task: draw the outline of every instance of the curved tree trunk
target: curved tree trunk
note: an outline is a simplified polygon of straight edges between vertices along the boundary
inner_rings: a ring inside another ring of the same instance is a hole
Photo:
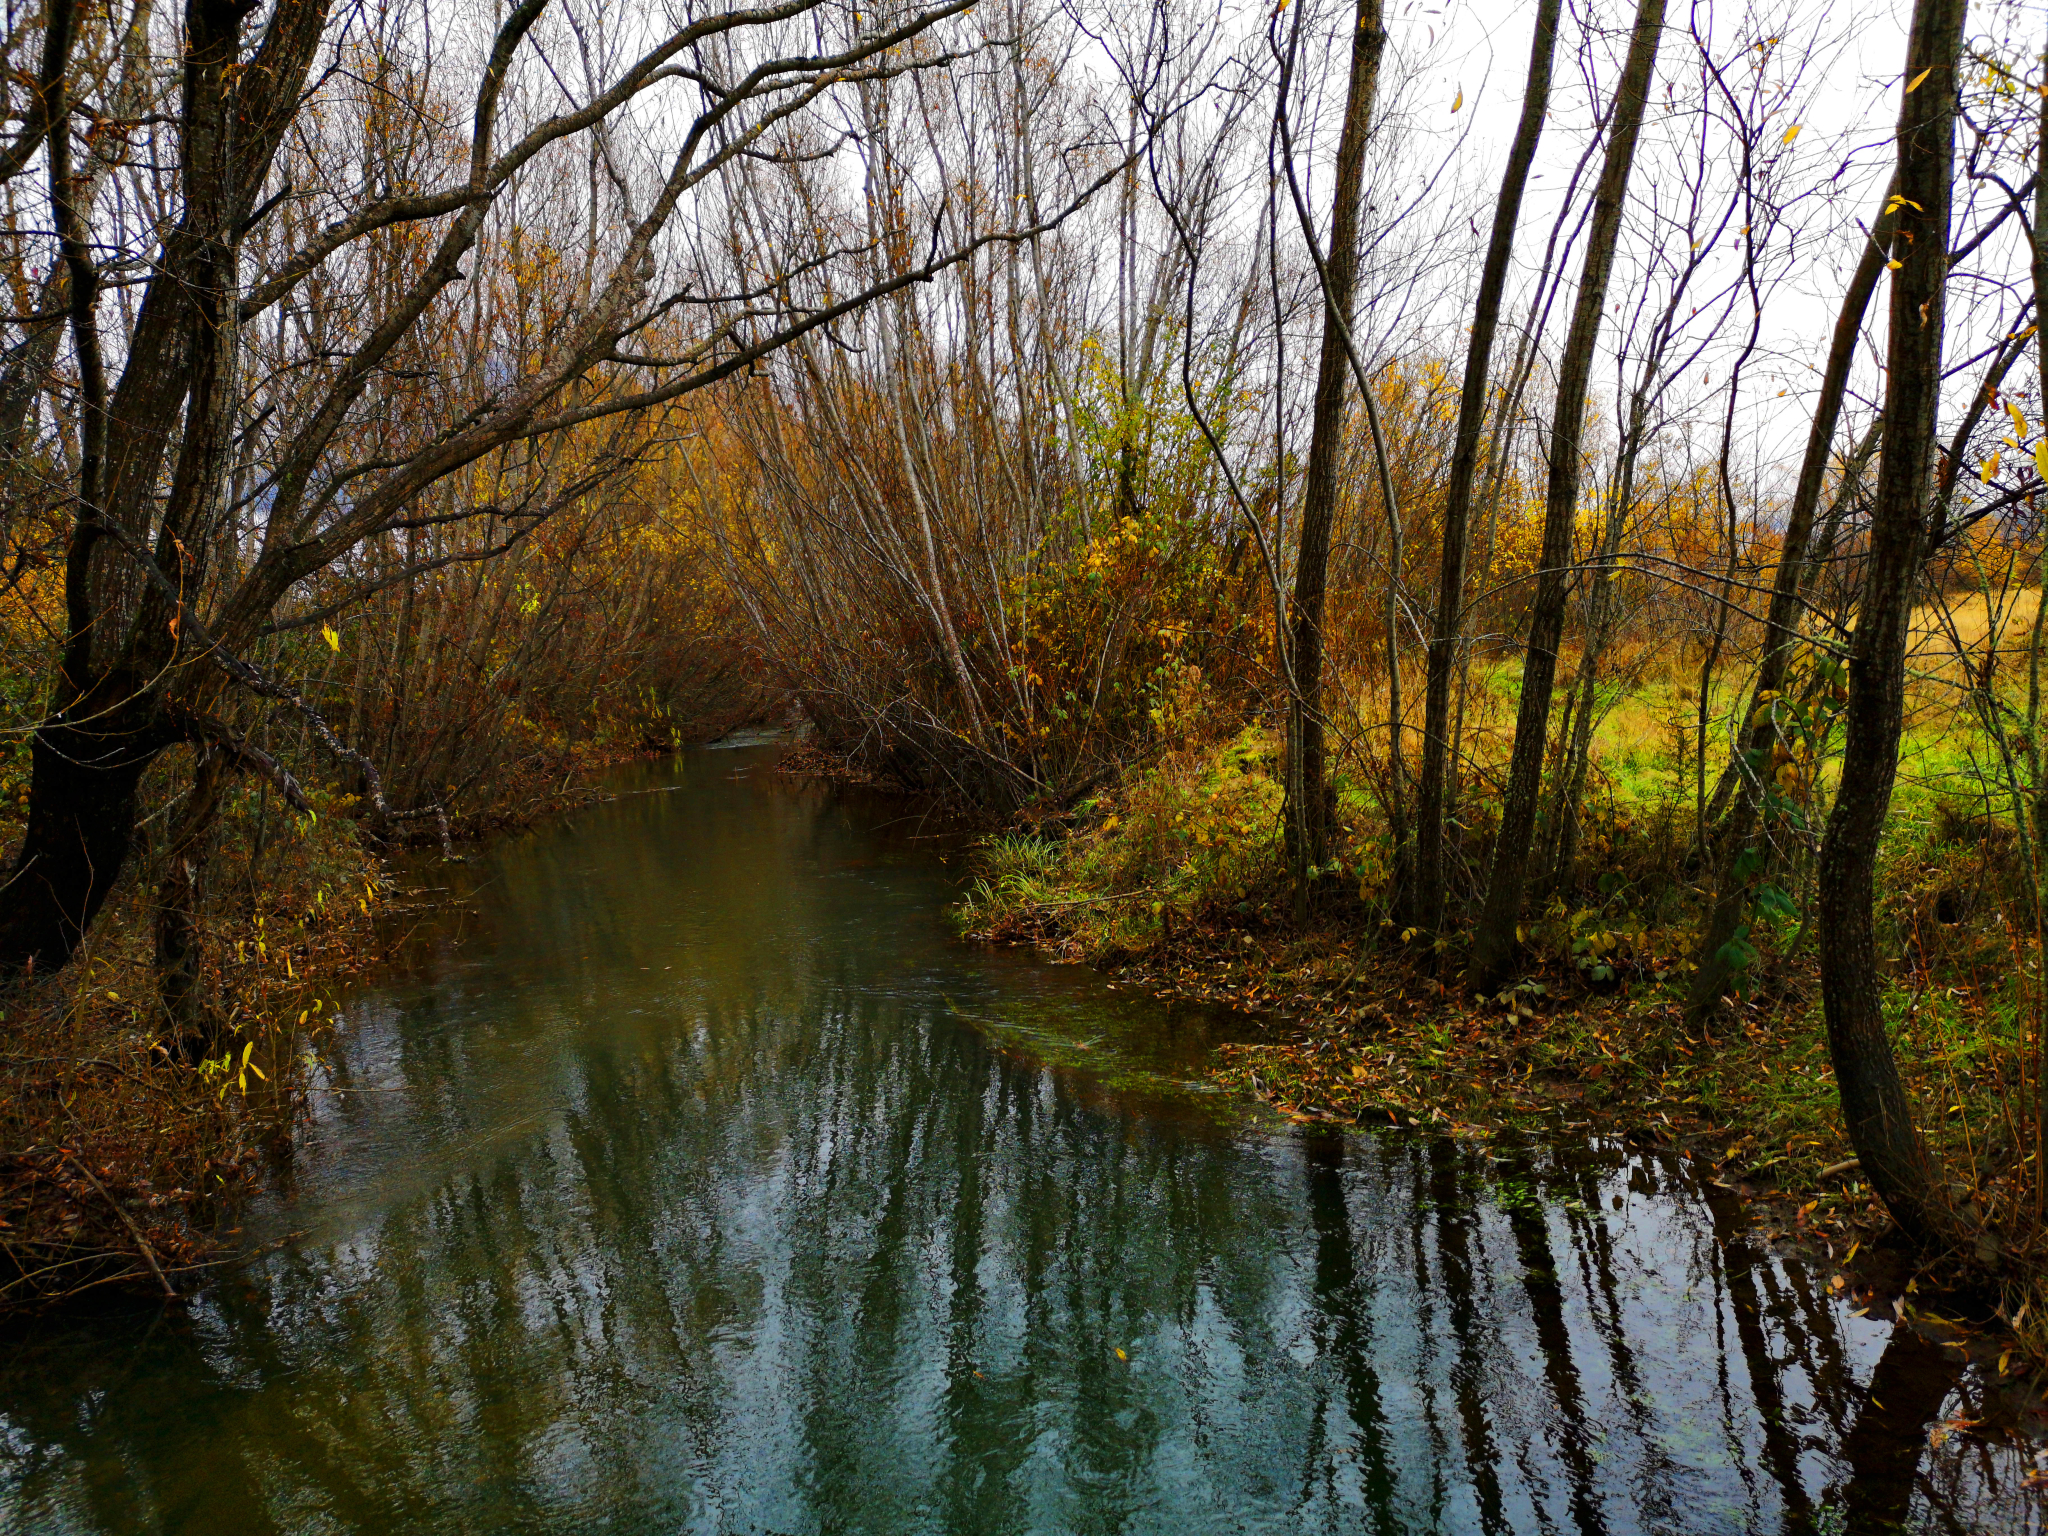
[[[1816,911],[1823,1005],[1846,1126],[1867,1177],[1909,1239],[1925,1244],[1948,1240],[1958,1230],[1911,1109],[1885,1025],[1873,916],[1875,865],[1897,771],[1911,607],[1920,568],[1938,414],[1958,71],[1967,0],[1915,0],[1898,131],[1898,236],[1891,292],[1883,443],[1863,589],[1849,663],[1844,750],[1837,794],[1820,854]]]
[[[49,145],[52,202],[67,273],[71,331],[81,377],[81,452],[74,524],[66,561],[66,643],[49,714],[33,739],[28,833],[3,886],[8,908],[0,920],[0,974],[60,966],[70,959],[105,901],[130,849],[141,773],[176,735],[165,723],[165,703],[180,688],[202,703],[220,681],[211,665],[178,665],[191,637],[182,602],[143,580],[148,496],[173,430],[180,427],[178,454],[151,556],[183,595],[201,592],[220,517],[223,479],[236,426],[240,224],[245,208],[235,95],[242,12],[231,0],[190,0],[186,8],[180,185],[185,213],[165,243],[164,266],[178,281],[151,284],[119,387],[108,402],[95,311],[100,282],[70,166],[69,109],[58,112]]]
[[[1486,414],[1490,362],[1521,203],[1548,106],[1561,0],[1539,0],[1522,111],[1501,184],[1476,302],[1461,394],[1457,433],[1446,491],[1438,601],[1428,651],[1421,767],[1417,786],[1416,877],[1413,911],[1419,925],[1432,930],[1442,927],[1446,897],[1445,828],[1451,741],[1451,699],[1462,621],[1472,502]]]
[[[1590,378],[1636,145],[1647,106],[1664,20],[1665,0],[1640,0],[1615,106],[1604,163],[1596,192],[1584,268],[1562,359],[1551,441],[1543,542],[1523,671],[1520,703],[1509,775],[1483,908],[1474,935],[1467,979],[1478,989],[1489,992],[1503,979],[1519,948],[1517,926],[1532,844],[1557,658],[1565,618],[1572,533],[1580,487],[1580,447]]]
[[[117,678],[83,694],[41,726],[32,740],[30,814],[22,845],[0,889],[0,974],[50,971],[71,960],[108,897],[129,853],[136,817],[137,791],[143,772],[168,743],[149,701],[139,694],[132,679]]]

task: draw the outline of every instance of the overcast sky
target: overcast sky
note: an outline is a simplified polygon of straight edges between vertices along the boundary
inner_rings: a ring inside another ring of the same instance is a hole
[[[1660,52],[1660,78],[1696,68],[1694,52],[1682,33],[1694,23],[1727,54],[1762,34],[1811,39],[1817,45],[1787,129],[1796,119],[1806,175],[1836,188],[1842,200],[1830,220],[1873,212],[1889,173],[1909,5],[1888,0],[1793,0],[1783,5],[1694,4],[1673,0],[1666,16],[1674,31]],[[1423,97],[1438,97],[1444,121],[1464,128],[1461,171],[1480,189],[1497,184],[1521,104],[1535,8],[1532,0],[1506,4],[1408,1],[1389,8],[1389,23],[1396,46],[1424,61]],[[1768,300],[1762,349],[1768,360],[1752,365],[1746,407],[1756,424],[1754,469],[1764,473],[1796,463],[1808,420],[1800,398],[1824,352],[1855,245],[1848,230],[1802,254]],[[1586,145],[1587,101],[1571,51],[1583,34],[1568,13],[1585,14],[1587,0],[1568,0],[1566,30],[1560,41],[1553,108],[1523,211],[1519,253],[1534,263],[1573,165]],[[1619,0],[1594,0],[1595,15],[1612,28],[1596,78],[1611,91],[1634,7]],[[1700,377],[1713,378],[1710,363],[1694,375],[1701,406],[1717,417]],[[1612,362],[1600,374],[1602,388],[1612,392]]]

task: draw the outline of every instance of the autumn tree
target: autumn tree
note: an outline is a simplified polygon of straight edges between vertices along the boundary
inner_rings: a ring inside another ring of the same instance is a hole
[[[318,0],[275,0],[267,9],[192,0],[174,18],[135,11],[149,40],[140,69],[176,62],[176,92],[148,100],[110,137],[78,94],[89,76],[75,43],[88,13],[73,0],[49,0],[36,103],[0,172],[41,176],[64,289],[78,452],[70,469],[63,642],[34,739],[29,824],[3,888],[0,971],[63,965],[91,925],[128,857],[142,772],[174,742],[201,742],[239,770],[265,767],[222,720],[227,691],[248,688],[301,708],[297,692],[247,659],[264,635],[299,621],[306,584],[405,523],[430,488],[492,455],[512,473],[519,519],[540,521],[633,461],[634,431],[565,475],[548,446],[573,430],[645,418],[889,294],[930,279],[978,247],[1051,227],[1091,186],[1036,221],[979,233],[966,249],[935,240],[883,278],[817,292],[789,248],[733,240],[729,202],[740,167],[782,153],[825,104],[998,47],[958,28],[970,0],[852,15],[810,0],[714,12],[599,38],[548,0],[524,0],[486,33],[438,38],[423,70],[470,82],[411,179],[343,153],[301,155],[353,74],[318,61],[343,54],[361,17]],[[547,217],[547,172],[564,161],[587,166],[588,264],[547,324],[478,335],[471,356],[433,361],[434,338],[532,217]],[[78,153],[149,158],[168,169],[163,211],[147,221],[74,168]],[[374,286],[357,283],[367,245],[404,234],[413,254]],[[310,727],[353,764],[368,761],[307,710]],[[497,503],[450,513],[482,520],[513,510]],[[247,365],[259,331],[267,352],[260,376]],[[435,389],[402,388],[424,369]]]

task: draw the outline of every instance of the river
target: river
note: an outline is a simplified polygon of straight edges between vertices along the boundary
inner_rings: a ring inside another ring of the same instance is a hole
[[[618,775],[615,799],[498,845],[466,866],[417,865],[443,892],[397,964],[346,1000],[281,1186],[250,1211],[243,1240],[276,1248],[182,1309],[43,1326],[9,1343],[0,1382],[0,1529],[10,1532],[1253,1533],[1836,1533],[2036,1530],[2023,1446],[1939,1427],[1981,1413],[1981,1387],[1940,1349],[1832,1297],[1828,1277],[1761,1247],[1730,1202],[1669,1157],[1604,1146],[1502,1153],[1420,1133],[1303,1134],[1202,1089],[1207,1044],[1257,1025],[1111,990],[1098,973],[960,944],[944,921],[959,876],[903,804],[774,776],[764,749],[696,752]]]

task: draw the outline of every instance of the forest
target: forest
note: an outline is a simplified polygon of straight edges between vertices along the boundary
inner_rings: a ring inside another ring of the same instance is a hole
[[[0,1025],[0,1308],[30,1313],[90,1292],[188,1293],[221,1258],[217,1229],[259,1185],[406,880],[593,800],[609,771],[758,724],[786,731],[781,770],[908,796],[974,833],[951,921],[970,942],[1025,944],[1144,985],[1286,1019],[1204,1069],[1296,1125],[1597,1126],[1643,1145],[1687,1143],[1775,1227],[1894,1252],[1908,1275],[1978,1296],[2005,1376],[2048,1363],[2048,719],[2044,719],[2048,445],[2048,23],[2021,0],[1531,0],[1506,8],[1360,0],[918,0],[437,5],[431,0],[9,0],[0,172]]]

